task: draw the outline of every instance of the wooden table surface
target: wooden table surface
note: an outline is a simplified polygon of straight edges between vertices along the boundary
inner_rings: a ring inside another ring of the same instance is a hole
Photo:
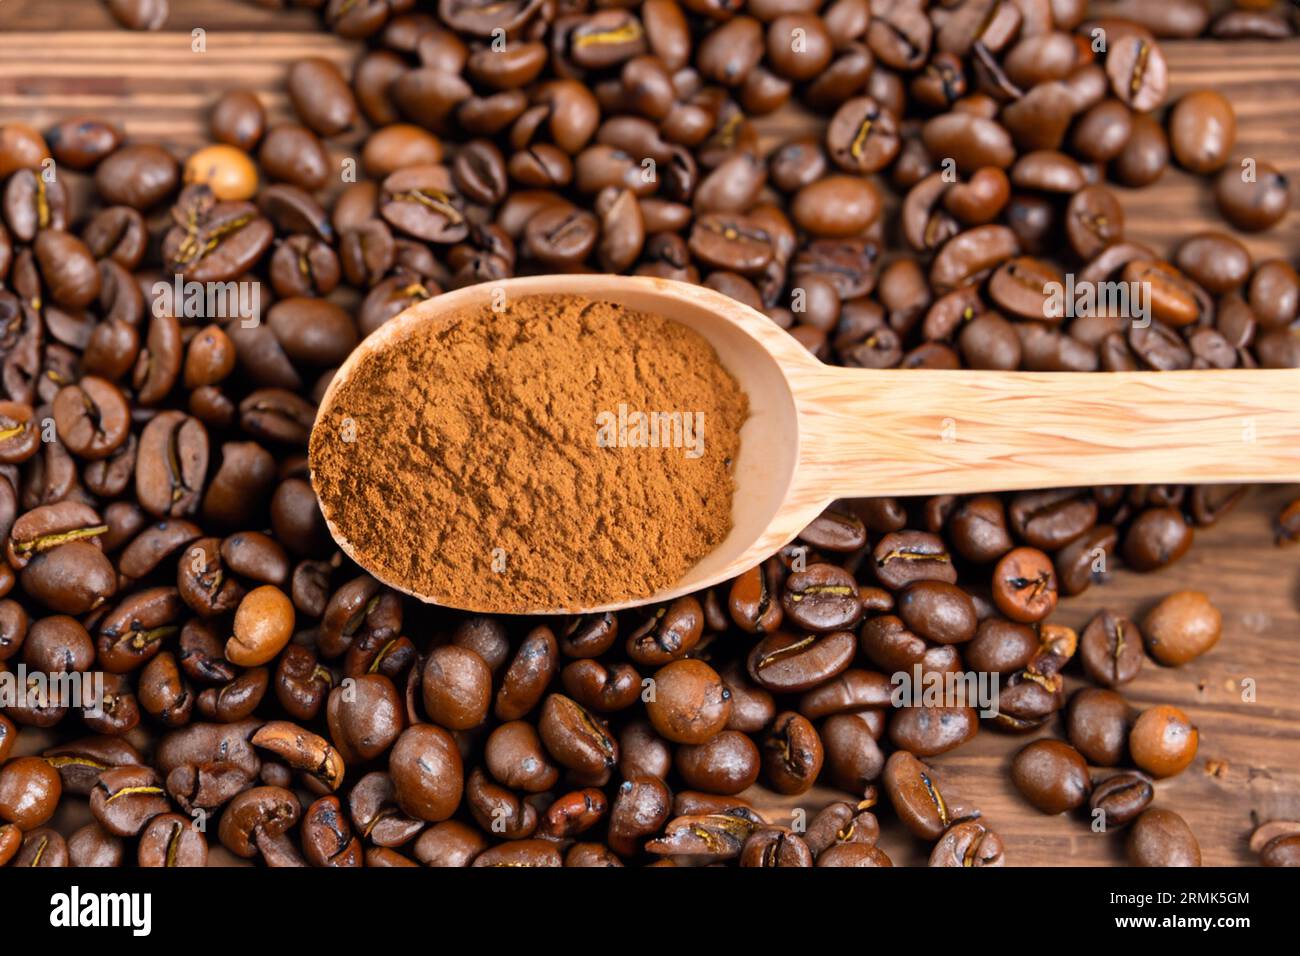
[[[1273,546],[1271,519],[1298,490],[1292,486],[1257,490],[1216,527],[1198,532],[1191,553],[1175,566],[1150,576],[1120,570],[1109,583],[1063,603],[1053,620],[1080,628],[1102,606],[1138,617],[1161,596],[1180,587],[1207,591],[1224,612],[1224,637],[1212,652],[1180,669],[1149,665],[1123,692],[1137,706],[1169,702],[1185,708],[1201,732],[1200,753],[1186,773],[1157,785],[1157,803],[1182,813],[1199,836],[1206,865],[1253,864],[1246,842],[1257,821],[1300,818],[1300,550]],[[166,30],[150,34],[120,31],[97,0],[0,0],[0,121],[20,120],[40,126],[89,112],[122,122],[131,138],[168,143],[182,153],[203,139],[206,109],[222,91],[238,88],[257,90],[274,118],[289,116],[282,79],[286,65],[302,55],[324,56],[346,67],[361,49],[320,31],[316,15],[302,10],[271,11],[232,0],[174,0]],[[1271,162],[1300,183],[1300,40],[1281,42],[1162,41],[1171,67],[1171,97],[1205,85],[1222,91],[1236,107],[1239,129],[1237,155]],[[948,790],[979,806],[1005,842],[1009,864],[1110,864],[1123,860],[1121,838],[1093,833],[1082,819],[1040,815],[1008,783],[1009,758],[1029,739],[983,731],[969,745],[935,760]],[[1122,190],[1129,236],[1169,251],[1184,237],[1206,228],[1231,229],[1217,217],[1206,182],[1171,169],[1154,188],[1137,192]],[[1262,236],[1239,235],[1256,257],[1300,258],[1300,210],[1294,209],[1284,221]],[[838,794],[819,789],[794,799],[756,791],[749,796],[776,818],[798,806],[810,814]],[[886,818],[881,843],[898,864],[923,862],[927,851]],[[759,122],[766,144],[817,126],[815,121],[788,109]],[[195,29],[204,30],[205,53],[191,49]],[[1243,680],[1256,687],[1255,702],[1242,701]],[[356,139],[331,145],[337,153],[349,154]],[[1061,733],[1054,723],[1037,736]]]

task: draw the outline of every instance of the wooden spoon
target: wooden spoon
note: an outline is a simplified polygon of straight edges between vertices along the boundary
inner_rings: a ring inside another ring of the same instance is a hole
[[[577,294],[672,318],[704,336],[749,397],[751,415],[742,430],[730,535],[676,584],[644,598],[583,608],[536,608],[534,614],[618,610],[671,599],[735,577],[779,550],[837,498],[953,494],[1090,485],[1279,482],[1300,481],[1300,369],[1108,373],[1047,373],[929,370],[863,370],[824,365],[763,314],[708,288],[663,279],[609,275],[553,275],[517,278],[460,289],[419,303],[383,325],[355,349],[325,392],[316,421],[325,420],[340,387],[363,357],[456,310],[532,294]],[[332,522],[329,529],[344,552],[365,566]],[[437,595],[413,594],[424,601],[445,604]],[[395,590],[414,593],[376,574]]]

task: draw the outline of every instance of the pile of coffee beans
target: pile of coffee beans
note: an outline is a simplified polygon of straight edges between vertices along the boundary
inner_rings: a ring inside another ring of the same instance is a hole
[[[1289,210],[1290,184],[1263,160],[1241,180],[1232,107],[1213,90],[1187,94],[1163,116],[1168,75],[1158,36],[1289,31],[1283,17],[1251,6],[1210,21],[1198,3],[1124,3],[1126,16],[1087,20],[1083,2],[796,0],[655,0],[599,8],[544,0],[442,0],[434,14],[404,0],[314,1],[332,30],[368,43],[348,76],[323,58],[294,64],[285,82],[299,122],[271,124],[257,95],[231,92],[212,105],[209,146],[182,156],[87,117],[41,131],[15,121],[0,128],[0,668],[27,678],[104,674],[102,709],[37,694],[0,715],[0,865],[194,865],[213,848],[273,866],[738,864],[744,866],[884,866],[878,809],[931,845],[934,866],[1001,866],[1005,846],[988,821],[925,764],[981,732],[1027,733],[1061,722],[1067,740],[1035,739],[1007,768],[1030,806],[1126,831],[1136,864],[1198,863],[1197,840],[1174,811],[1152,805],[1155,778],[1181,772],[1196,755],[1196,728],[1176,706],[1132,707],[1118,692],[1149,660],[1176,667],[1213,647],[1222,622],[1205,594],[1172,594],[1137,625],[1118,610],[1102,612],[1081,634],[1050,620],[1059,600],[1105,580],[1117,564],[1149,572],[1177,560],[1244,492],[1235,486],[1098,488],[838,502],[776,556],[724,585],[654,608],[565,619],[468,617],[407,601],[348,563],[330,541],[309,481],[304,453],[319,396],[358,340],[411,304],[450,288],[534,272],[623,271],[707,284],[761,310],[823,360],[854,366],[1072,371],[1300,366],[1300,275],[1283,259],[1257,263],[1228,231],[1191,236],[1168,257],[1125,238],[1122,203],[1107,184],[1150,185],[1172,162],[1206,177],[1226,218],[1239,229],[1269,229]],[[1090,283],[1123,280],[1150,290],[1150,323],[1110,310],[1069,318],[1049,314],[1045,286],[1069,275]],[[967,698],[896,706],[894,676],[999,675],[992,717]],[[790,103],[823,120],[817,132],[768,145],[760,117]],[[166,2],[109,4],[127,26],[152,27],[167,17]],[[778,818],[745,798],[754,783],[792,798]],[[1259,848],[1265,862],[1295,862],[1294,835],[1278,834]],[[1300,535],[1295,505],[1279,520],[1282,538]],[[1098,684],[1065,698],[1070,671]],[[256,293],[261,310],[231,310]]]

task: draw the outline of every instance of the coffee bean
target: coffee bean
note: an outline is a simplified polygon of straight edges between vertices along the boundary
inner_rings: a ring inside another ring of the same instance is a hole
[[[8,762],[0,771],[0,818],[26,831],[41,827],[53,816],[62,792],[60,774],[48,763],[39,757],[19,757]]]
[[[1173,508],[1150,508],[1138,515],[1131,524],[1123,544],[1123,555],[1126,562],[1137,570],[1148,571],[1170,564],[1183,556],[1191,545],[1193,532],[1180,511]]]
[[[1184,95],[1172,109],[1169,119],[1170,141],[1174,155],[1178,162],[1190,171],[1201,174],[1216,172],[1226,164],[1236,140],[1236,117],[1231,104],[1218,92],[1207,90],[1198,90]]]
[[[1088,800],[1091,787],[1085,760],[1075,748],[1059,741],[1043,739],[1033,742],[1018,753],[1011,764],[1012,781],[1029,802],[1045,814],[1057,814],[1078,808]]]
[[[1180,816],[1172,811],[1159,808],[1151,808],[1142,813],[1130,827],[1127,839],[1128,857],[1133,865],[1148,867],[1193,867],[1201,865],[1200,847],[1190,828]]]
[[[126,766],[103,771],[90,794],[91,811],[102,828],[120,837],[137,837],[152,818],[169,811],[167,795],[157,774],[151,768]]]
[[[856,648],[856,641],[851,631],[839,631],[823,635],[778,631],[766,637],[753,647],[747,660],[747,674],[756,684],[775,693],[802,692],[823,683],[845,670],[852,661]]]
[[[936,756],[962,745],[974,737],[978,730],[978,714],[973,708],[962,706],[906,706],[894,711],[889,723],[890,740],[898,747],[923,757]]]
[[[1129,706],[1121,696],[1113,691],[1095,688],[1083,688],[1075,693],[1070,702],[1067,719],[1067,734],[1070,742],[1090,763],[1101,766],[1115,766],[1123,759],[1129,725]]]
[[[958,820],[940,790],[938,781],[929,767],[907,751],[896,751],[886,763],[883,775],[884,788],[899,819],[914,836],[927,840],[937,840],[948,827]]]
[[[602,721],[573,700],[559,694],[552,694],[544,702],[538,728],[540,736],[549,754],[558,762],[574,771],[596,775],[618,763],[618,744]]]
[[[1134,679],[1139,672],[1145,659],[1140,640],[1142,634],[1131,620],[1104,609],[1089,622],[1080,639],[1080,654],[1084,668],[1090,679],[1104,687],[1115,688]]]
[[[1156,44],[1136,34],[1129,34],[1116,39],[1106,57],[1106,70],[1114,95],[1136,112],[1149,112],[1163,103],[1167,90],[1167,68],[1163,54]]]
[[[1195,758],[1199,740],[1197,729],[1182,711],[1170,705],[1159,705],[1143,711],[1132,725],[1129,735],[1129,748],[1133,761],[1138,768],[1158,778],[1176,775],[1188,767]]]
[[[282,590],[270,585],[254,589],[245,596],[236,610],[232,636],[226,647],[226,657],[237,665],[248,667],[257,666],[269,662],[283,649],[291,637],[295,618],[292,603]]]
[[[1218,642],[1221,632],[1222,616],[1204,593],[1197,591],[1179,591],[1169,595],[1154,607],[1144,619],[1142,631],[1148,650],[1160,663],[1174,666],[1184,664],[1207,652]]]
[[[1260,865],[1270,867],[1294,867],[1300,865],[1300,833],[1276,837],[1265,845],[1260,852]]]
[[[899,593],[897,603],[899,615],[911,630],[929,640],[943,644],[958,644],[971,640],[975,635],[978,624],[974,605],[966,593],[955,585],[940,581],[919,581],[911,584]]]
[[[1021,547],[1008,552],[998,563],[994,571],[993,596],[995,602],[1003,614],[1015,621],[1030,623],[1042,620],[1054,610],[1057,600],[1057,589],[1055,572],[1050,559],[1038,549]]]
[[[175,159],[161,147],[149,145],[127,145],[118,149],[99,164],[95,174],[95,184],[99,193],[109,204],[125,206],[144,212],[158,205],[176,189],[179,177],[179,167]]]
[[[856,583],[848,573],[835,566],[826,564],[813,564],[803,571],[793,573],[786,580],[782,595],[782,605],[786,615],[793,624],[818,632],[841,630],[857,624],[861,611],[861,604]]]
[[[463,790],[463,768],[460,755],[451,736],[445,731],[433,725],[422,724],[409,727],[399,736],[391,751],[389,765],[396,799],[404,812],[417,819],[438,822],[451,816],[459,805]]]
[[[1095,818],[1098,814],[1106,827],[1124,827],[1138,817],[1150,804],[1154,795],[1153,783],[1143,774],[1125,771],[1107,778],[1095,786],[1090,797],[1090,807]]]
[[[990,830],[978,821],[963,821],[949,828],[937,842],[929,858],[929,867],[1000,867],[1005,865],[1003,843],[996,833]]]
[[[813,786],[824,762],[824,750],[820,736],[811,723],[801,715],[790,711],[777,716],[762,745],[764,776],[769,785],[778,792],[786,794],[803,793]]]

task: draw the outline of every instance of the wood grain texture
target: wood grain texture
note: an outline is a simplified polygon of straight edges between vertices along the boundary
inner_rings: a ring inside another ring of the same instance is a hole
[[[1201,730],[1201,753],[1186,773],[1157,785],[1157,803],[1183,814],[1198,835],[1207,865],[1248,865],[1255,862],[1245,843],[1256,822],[1277,818],[1300,819],[1300,552],[1272,546],[1271,518],[1297,488],[1257,491],[1215,528],[1198,531],[1192,552],[1175,566],[1152,576],[1120,570],[1109,583],[1062,602],[1054,620],[1080,628],[1102,606],[1138,616],[1164,593],[1187,586],[1206,590],[1224,611],[1224,638],[1209,654],[1179,669],[1148,666],[1124,692],[1138,706],[1167,702],[1184,707]],[[145,35],[107,30],[113,23],[96,0],[0,0],[0,121],[18,119],[40,125],[92,111],[122,120],[129,134],[186,149],[203,140],[205,108],[226,89],[251,88],[261,93],[274,118],[289,115],[282,91],[284,68],[296,57],[311,54],[350,64],[361,48],[318,32],[316,15],[305,11],[267,11],[233,0],[174,0],[168,33]],[[1238,110],[1240,155],[1257,154],[1300,182],[1300,42],[1223,44],[1205,41],[1165,42],[1174,95],[1205,85],[1223,90]],[[1080,819],[1039,815],[1013,790],[1007,775],[1010,758],[1028,740],[983,730],[971,744],[934,760],[950,791],[979,806],[1004,839],[1011,865],[1102,865],[1122,861],[1122,836],[1093,834]],[[1123,193],[1129,235],[1164,251],[1198,229],[1228,229],[1217,216],[1205,181],[1170,169],[1154,189]],[[1241,236],[1256,256],[1285,255],[1294,260],[1300,249],[1300,213],[1294,209],[1283,223],[1261,236]],[[811,814],[839,794],[821,788],[796,798],[780,797],[757,788],[749,795],[775,819],[797,806]],[[764,144],[819,129],[822,121],[786,109],[759,123]],[[924,862],[928,849],[901,832],[885,811],[882,844],[898,864]],[[84,801],[68,802],[56,822],[67,832],[86,819]],[[197,25],[210,31],[206,60],[189,52],[188,31]],[[1258,682],[1258,702],[1243,703],[1238,687],[1247,676]],[[31,753],[41,742],[25,736],[21,746]],[[1056,723],[1037,735],[1061,733]],[[218,848],[213,859],[234,862]]]
[[[915,370],[868,371],[825,367],[793,383],[800,410],[803,452],[794,492],[816,497],[967,493],[1047,487],[1063,484],[1163,484],[1293,480],[1300,472],[1300,370],[1248,370],[1085,374]]]

